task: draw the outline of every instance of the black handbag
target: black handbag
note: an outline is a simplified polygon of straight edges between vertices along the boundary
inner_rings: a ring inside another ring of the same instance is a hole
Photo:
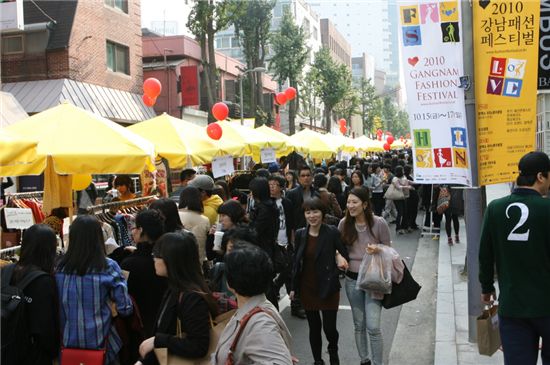
[[[392,284],[392,292],[389,294],[385,294],[383,299],[382,304],[384,308],[389,309],[398,306],[416,299],[421,287],[413,278],[406,265],[404,261],[403,262],[404,266],[403,277],[402,281],[398,284],[394,282]]]

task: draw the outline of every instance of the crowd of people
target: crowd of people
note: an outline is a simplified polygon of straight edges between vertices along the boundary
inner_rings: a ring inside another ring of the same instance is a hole
[[[393,224],[397,235],[408,234],[421,228],[417,223],[418,209],[425,210],[424,227],[437,232],[444,217],[448,244],[458,244],[458,218],[463,208],[461,189],[447,185],[418,185],[413,181],[410,156],[404,153],[315,166],[301,162],[295,166],[273,165],[256,169],[247,189],[229,189],[225,183],[190,169],[182,171],[182,185],[177,191],[177,201],[167,198],[155,200],[136,215],[131,227],[132,245],[118,247],[107,257],[101,223],[94,215],[79,215],[70,226],[68,248],[62,256],[56,256],[56,233],[47,225],[36,225],[25,231],[19,263],[8,267],[13,273],[10,284],[16,285],[29,272],[39,270],[47,274],[32,282],[26,291],[34,299],[28,305],[27,347],[5,347],[3,335],[2,363],[51,364],[53,359],[63,355],[63,349],[99,349],[105,351],[105,364],[157,364],[156,349],[165,348],[174,355],[195,359],[212,356],[212,364],[226,364],[229,356],[237,364],[293,364],[290,334],[277,309],[283,286],[291,299],[291,315],[307,321],[312,357],[315,365],[324,364],[322,332],[326,338],[330,365],[339,364],[339,335],[336,324],[342,283],[351,307],[356,345],[361,364],[383,365],[383,341],[381,329],[382,293],[357,289],[358,272],[365,252],[376,253],[381,245],[391,245],[390,231]],[[212,324],[217,315],[231,310],[235,311],[220,337],[214,354],[208,353]],[[120,199],[134,198],[128,178],[117,178],[114,183]],[[398,191],[395,196],[388,195],[389,190]],[[454,240],[451,229],[454,224]]]

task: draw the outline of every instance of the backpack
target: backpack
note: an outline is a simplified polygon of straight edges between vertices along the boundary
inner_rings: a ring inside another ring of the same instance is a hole
[[[450,194],[449,189],[445,187],[441,187],[439,191],[439,193],[437,201],[437,205],[436,209],[438,214],[440,215],[444,213],[449,207],[450,203]]]
[[[30,336],[26,305],[32,302],[32,298],[24,295],[25,288],[36,279],[47,274],[46,272],[39,270],[30,271],[15,285],[10,284],[16,264],[11,264],[2,269],[1,282],[1,320],[2,342],[1,348],[2,354],[2,362],[11,363],[8,359],[13,359],[15,363],[19,363],[22,356],[29,347],[25,344],[30,344],[31,340]]]

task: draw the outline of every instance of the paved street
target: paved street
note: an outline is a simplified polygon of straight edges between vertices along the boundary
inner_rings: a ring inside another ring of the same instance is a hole
[[[356,348],[351,310],[344,290],[342,287],[340,299],[340,309],[338,315],[338,330],[340,335],[339,346],[340,359],[342,364],[359,364],[359,359]],[[308,335],[308,328],[307,321],[299,319],[290,315],[290,308],[288,307],[282,310],[282,316],[291,332],[293,337],[293,352],[295,356],[299,358],[301,364],[312,364],[313,360],[309,344]],[[410,234],[395,236],[395,225],[390,225],[394,247],[405,261],[410,269],[414,261],[419,241],[420,232],[416,231]],[[382,330],[384,342],[384,364],[388,363],[390,352],[401,311],[401,307],[388,310],[382,309]],[[328,365],[328,355],[326,352],[326,340],[323,336],[323,346],[325,350],[324,358]],[[288,299],[284,297],[281,301],[281,308],[288,304]],[[423,212],[419,212],[418,222],[423,218]],[[437,250],[435,241],[433,245],[434,250]]]

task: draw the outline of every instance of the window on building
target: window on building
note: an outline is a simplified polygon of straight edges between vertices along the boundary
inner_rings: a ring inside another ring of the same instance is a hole
[[[232,37],[231,40],[231,48],[238,48],[240,47],[240,43],[238,37]]]
[[[128,1],[126,0],[104,0],[104,3],[108,6],[115,8],[127,14],[128,12]]]
[[[17,35],[15,36],[6,36],[2,37],[2,54],[13,54],[22,53],[24,52],[24,48],[23,35]]]
[[[316,41],[318,38],[318,31],[316,27],[313,27],[313,37]]]
[[[107,41],[106,49],[107,51],[107,68],[114,72],[118,72],[130,75],[129,62],[129,48],[127,47],[113,42]]]

